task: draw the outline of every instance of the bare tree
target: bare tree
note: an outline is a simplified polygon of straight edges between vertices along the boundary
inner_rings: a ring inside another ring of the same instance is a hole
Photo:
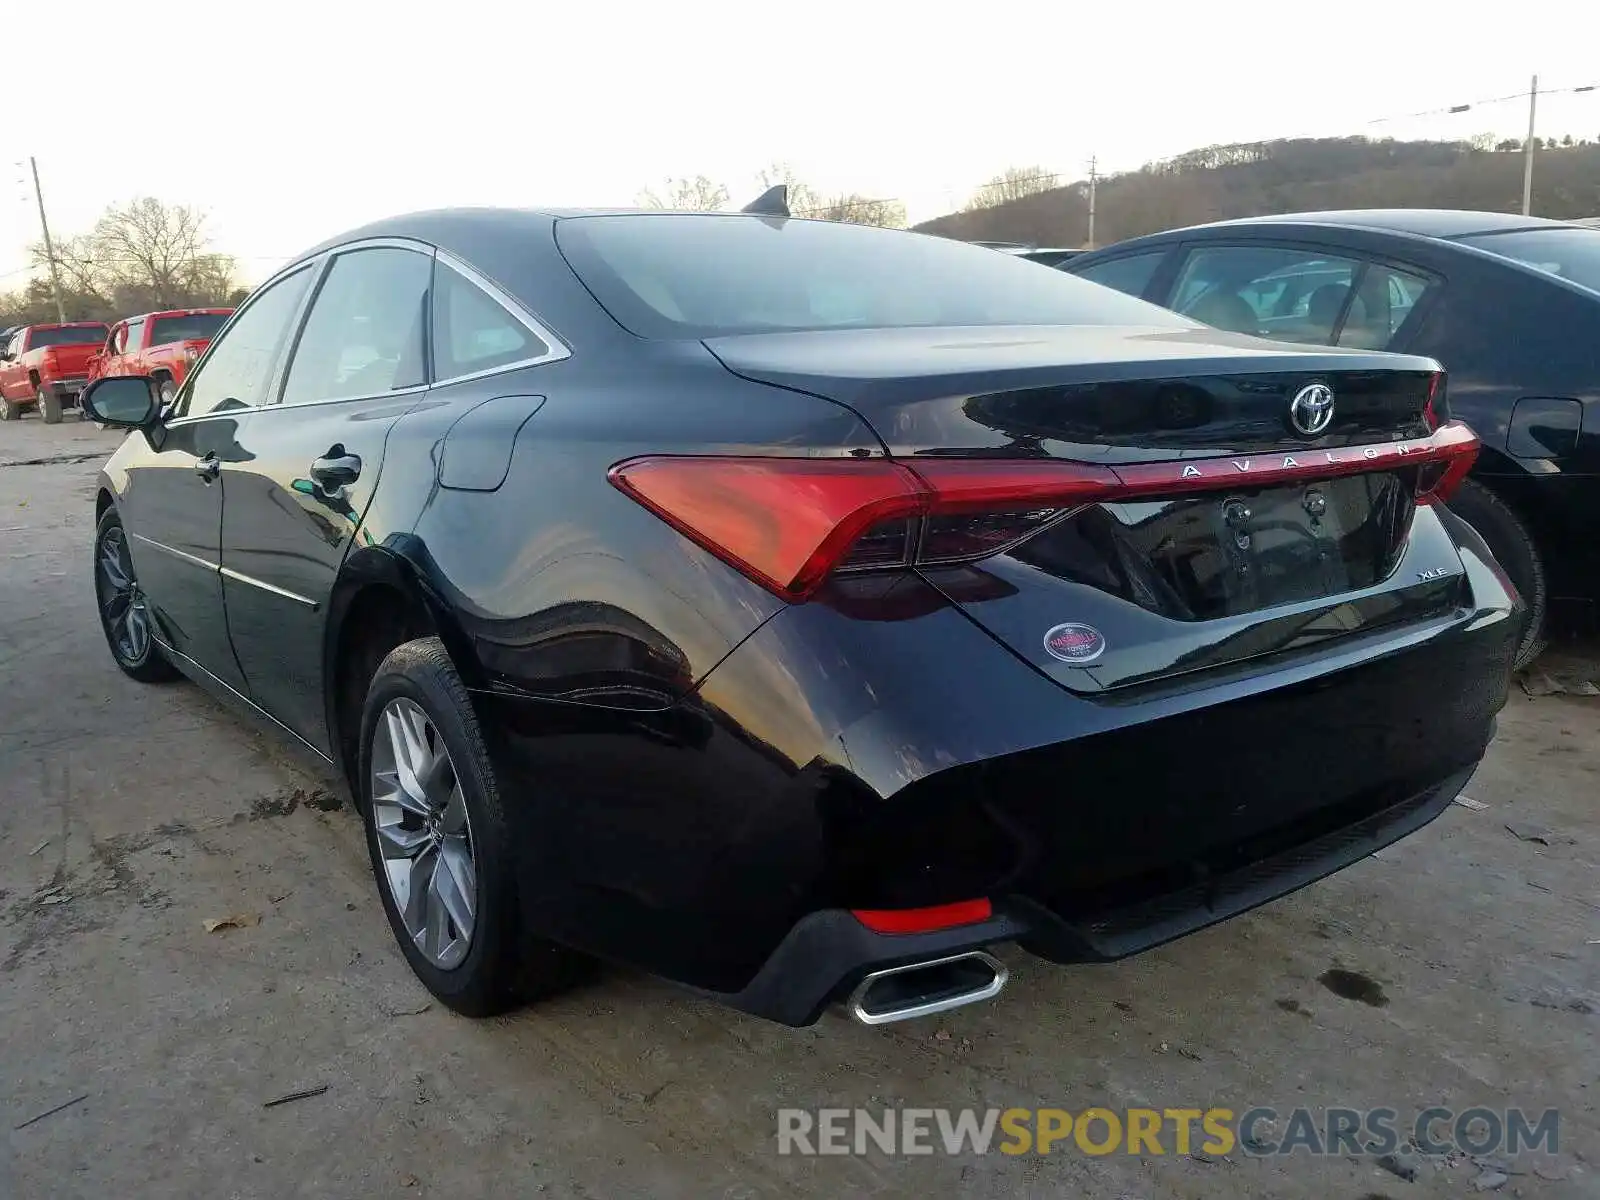
[[[671,210],[716,211],[723,209],[729,203],[729,191],[725,184],[714,183],[703,174],[692,178],[668,178],[661,189],[644,189],[639,196],[639,202],[646,207]]]
[[[1058,176],[1042,166],[1034,165],[1009,168],[992,178],[977,191],[968,205],[969,209],[990,208],[1058,187]]]
[[[94,241],[91,235],[78,235],[54,242],[55,267],[65,293],[76,299],[79,305],[110,302],[102,290],[104,282],[99,276],[94,261]],[[51,265],[50,258],[42,242],[28,246],[30,266],[47,272]]]
[[[202,214],[198,210],[146,197],[107,209],[90,232],[56,242],[55,263],[72,306],[82,317],[113,318],[127,313],[191,305],[223,303],[236,288],[236,264],[232,257],[210,251]],[[38,268],[50,265],[42,245],[30,246],[31,263]]]
[[[232,277],[232,260],[209,252],[203,213],[184,205],[169,205],[148,196],[121,207],[113,206],[99,219],[92,234],[94,260],[105,276],[124,288],[147,289],[158,308],[193,302],[196,294],[214,291],[220,277]]]
[[[834,197],[808,210],[804,215],[831,221],[891,228],[906,228],[906,212],[903,204],[894,199],[873,199],[853,193]]]

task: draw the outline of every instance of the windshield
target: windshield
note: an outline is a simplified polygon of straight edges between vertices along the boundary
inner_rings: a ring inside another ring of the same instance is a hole
[[[568,218],[557,223],[558,245],[579,277],[618,322],[633,333],[650,338],[699,338],[758,332],[883,327],[1029,325],[1125,325],[1189,327],[1189,323],[1167,311],[1081,279],[993,250],[937,237],[831,222],[756,218],[742,215],[643,214]]]
[[[1600,293],[1600,231],[1581,227],[1559,228],[1552,227],[1499,233],[1477,234],[1456,239],[1461,242],[1522,263],[1581,285]]]
[[[31,331],[28,341],[29,348],[59,345],[98,344],[105,341],[108,335],[108,328],[103,325],[45,328],[36,328]]]
[[[228,318],[228,314],[197,313],[180,316],[159,318],[154,321],[148,343],[152,346],[187,340],[210,340]]]

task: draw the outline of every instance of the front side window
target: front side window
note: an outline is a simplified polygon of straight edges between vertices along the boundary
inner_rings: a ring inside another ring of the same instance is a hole
[[[1359,264],[1353,260],[1305,250],[1262,246],[1219,246],[1191,250],[1174,287],[1172,307],[1184,315],[1222,329],[1293,342],[1329,345],[1346,304]]]
[[[487,293],[441,261],[436,268],[433,331],[436,380],[445,380],[546,355],[550,348]]]
[[[213,412],[256,406],[265,402],[273,370],[315,271],[308,265],[277,281],[251,299],[239,317],[222,338],[215,342],[197,372],[191,375],[178,402],[177,416],[198,416]]]
[[[425,383],[423,331],[433,264],[430,256],[404,249],[380,247],[345,252],[336,257],[314,301],[289,368],[281,403],[290,404],[332,399],[372,396]]]
[[[124,332],[123,345],[126,352],[136,351],[140,346],[145,319],[130,320],[125,327]]]
[[[1096,263],[1072,272],[1080,277],[1131,296],[1141,297],[1152,279],[1157,268],[1167,253],[1163,250],[1128,255]]]
[[[1168,312],[1069,275],[984,247],[926,235],[829,222],[733,215],[665,213],[567,218],[556,222],[557,244],[576,274],[617,322],[640,337],[670,339],[787,331],[946,326],[1060,325],[1183,326]]]

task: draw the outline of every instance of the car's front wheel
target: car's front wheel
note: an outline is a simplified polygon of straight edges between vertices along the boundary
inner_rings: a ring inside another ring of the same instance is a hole
[[[94,577],[97,605],[103,631],[115,662],[124,673],[141,682],[161,682],[177,678],[179,674],[153,636],[153,622],[146,599],[139,585],[128,543],[128,538],[116,508],[108,508],[98,523],[94,552]]]
[[[431,993],[453,1010],[469,1016],[485,1016],[506,1010],[534,994],[554,992],[571,980],[578,959],[555,946],[521,938],[511,840],[492,764],[467,693],[439,638],[422,638],[403,644],[387,655],[372,680],[362,713],[359,778],[369,851],[387,917],[409,965]]]
[[[20,419],[22,414],[22,404],[13,402],[5,399],[0,399],[0,421],[11,421]]]

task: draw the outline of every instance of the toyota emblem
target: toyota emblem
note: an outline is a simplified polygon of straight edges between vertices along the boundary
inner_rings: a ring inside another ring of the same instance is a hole
[[[1302,388],[1294,395],[1289,408],[1290,421],[1296,431],[1305,436],[1315,436],[1324,432],[1331,423],[1334,413],[1335,404],[1333,390],[1325,384],[1313,383]]]

